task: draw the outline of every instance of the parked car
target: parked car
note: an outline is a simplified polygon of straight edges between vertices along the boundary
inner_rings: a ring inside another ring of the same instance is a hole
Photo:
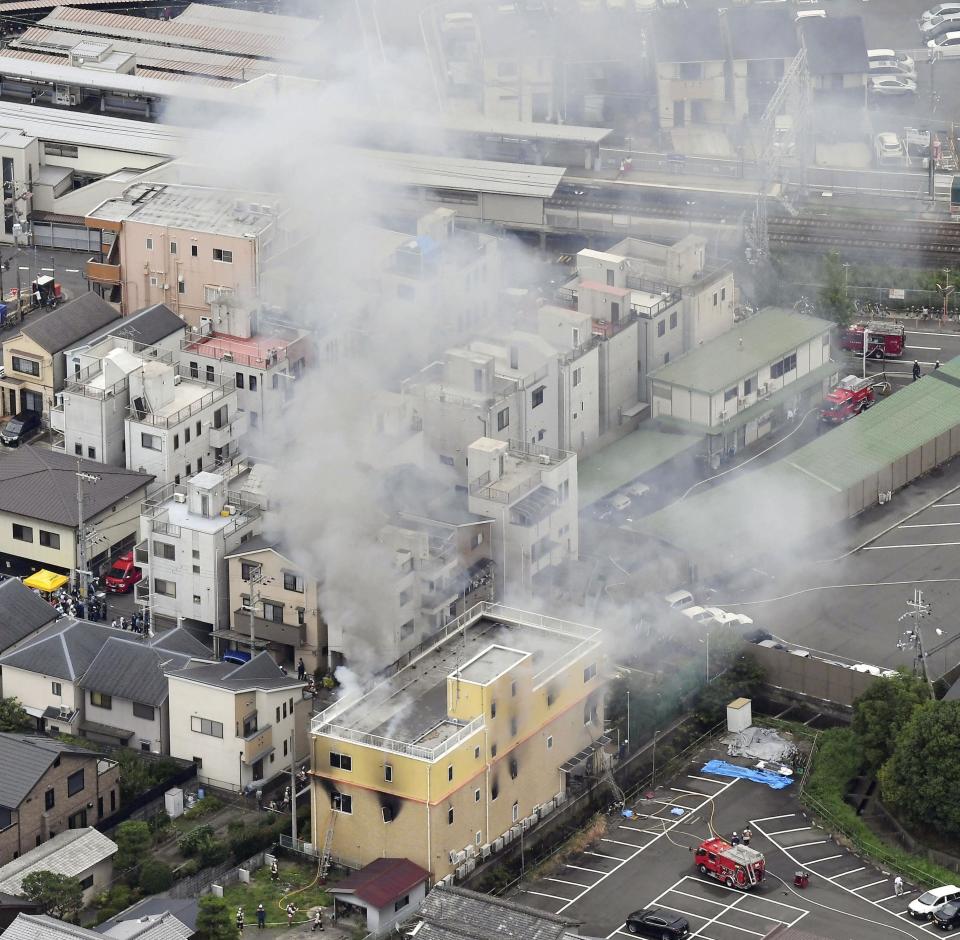
[[[16,447],[25,442],[41,425],[40,414],[35,411],[22,411],[10,419],[0,433],[0,440],[4,446]]]
[[[932,39],[928,40],[927,45],[929,49],[944,57],[951,57],[960,55],[960,24],[958,24],[958,30],[947,32]]]
[[[665,596],[664,600],[669,608],[673,610],[681,610],[694,604],[694,599],[691,593],[685,590],[678,590]]]
[[[902,165],[904,161],[905,151],[898,135],[891,132],[883,132],[876,135],[875,142],[876,157],[878,166]]]
[[[921,18],[921,22],[927,21],[938,16],[948,15],[955,12],[960,12],[960,2],[947,2],[938,4],[922,13]]]
[[[915,74],[916,70],[915,60],[908,54],[891,49],[873,49],[867,51],[868,62],[879,62],[890,61],[894,62],[902,68],[902,70]]]
[[[628,509],[631,504],[631,500],[629,496],[623,493],[618,493],[610,498],[610,503],[615,510],[622,512]]]
[[[653,937],[657,940],[679,940],[689,934],[689,921],[674,912],[661,909],[637,910],[628,915],[626,921],[626,930],[632,934],[639,934]]]
[[[142,578],[142,570],[135,565],[132,551],[120,555],[114,562],[109,572],[105,577],[104,581],[107,591],[114,593],[129,593]]]
[[[729,612],[716,607],[707,607],[706,610],[710,612],[717,623],[724,626],[733,625],[749,626],[753,624],[753,619],[744,614]]]
[[[852,665],[849,668],[853,671],[878,677],[891,678],[900,675],[896,670],[885,669],[869,664],[860,663]]]
[[[237,650],[229,650],[222,655],[222,662],[238,665],[243,665],[251,660],[251,656],[249,652]]]
[[[799,22],[804,19],[811,18],[826,18],[826,10],[820,9],[812,9],[814,10],[798,11],[795,15],[795,22]]]
[[[932,38],[955,27],[951,26],[952,23],[960,23],[960,11],[957,12],[936,16],[921,22],[920,29],[923,38],[926,39]]]
[[[960,887],[953,885],[947,885],[929,890],[908,904],[908,911],[913,918],[924,920],[931,920],[939,910],[948,904],[960,900]]]
[[[889,76],[874,76],[870,78],[869,90],[874,94],[882,97],[916,94],[917,90],[917,82],[902,76]]]
[[[627,494],[633,498],[641,498],[650,492],[650,487],[646,484],[638,482],[627,487],[625,491]]]
[[[681,614],[696,623],[703,625],[711,625],[714,621],[714,616],[708,609],[697,605],[693,605],[680,610]]]
[[[960,927],[960,901],[954,901],[948,903],[943,906],[934,914],[933,919],[936,926],[942,930],[953,930]]]

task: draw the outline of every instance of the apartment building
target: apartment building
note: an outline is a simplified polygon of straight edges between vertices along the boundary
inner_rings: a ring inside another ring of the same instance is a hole
[[[346,696],[311,722],[313,844],[356,869],[379,857],[405,857],[429,871],[434,881],[468,874],[477,862],[502,849],[562,803],[583,776],[603,768],[603,675],[598,630],[486,603],[448,625],[443,640],[367,692]]]
[[[260,501],[247,494],[227,488],[238,479],[204,470],[195,474],[184,484],[169,483],[145,501],[140,518],[139,541],[135,549],[136,562],[143,570],[143,578],[135,587],[137,604],[150,608],[153,617],[175,623],[183,621],[207,631],[226,629],[230,623],[230,599],[227,575],[227,555],[247,539],[259,534],[262,522]]]
[[[493,520],[492,555],[501,579],[501,590],[506,597],[512,588],[530,589],[539,574],[549,568],[579,556],[577,455],[539,445],[480,438],[469,446],[469,511]]]
[[[35,411],[46,417],[55,403],[55,395],[62,389],[66,375],[64,351],[74,346],[84,337],[119,319],[119,313],[109,304],[94,293],[87,293],[54,310],[39,314],[29,319],[18,332],[3,341],[3,374],[0,378],[0,393],[3,415],[13,415],[26,410]]]
[[[220,788],[239,791],[249,786],[261,788],[280,775],[289,774],[292,759],[299,761],[308,754],[307,723],[310,703],[303,698],[303,682],[283,673],[268,654],[261,653],[242,666],[229,663],[195,665],[169,672],[171,755],[196,762],[198,781]]]
[[[127,313],[157,303],[165,304],[192,327],[200,328],[201,318],[210,316],[210,307],[229,295],[252,300],[259,295],[262,265],[283,243],[282,209],[266,194],[239,194],[208,187],[141,181],[129,186],[121,195],[106,200],[86,215],[87,228],[114,235],[107,256],[87,262],[86,275]]]
[[[240,439],[247,429],[247,414],[238,409],[235,379],[221,376],[213,367],[201,373],[177,364],[155,360],[143,362],[129,377],[130,414],[125,424],[127,465],[153,474],[159,484],[176,483],[206,469],[211,470],[231,463],[239,455]]]

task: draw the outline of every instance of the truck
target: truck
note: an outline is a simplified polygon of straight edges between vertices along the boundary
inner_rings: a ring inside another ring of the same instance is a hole
[[[863,355],[864,332],[869,334],[867,355],[872,358],[900,358],[903,354],[905,346],[905,329],[900,325],[880,322],[856,323],[851,326],[841,335],[841,348]]]
[[[715,837],[702,842],[695,851],[694,864],[700,874],[709,876],[731,888],[749,890],[756,887],[762,883],[765,869],[765,858],[761,852],[741,844],[733,845],[718,837]]]
[[[134,587],[142,578],[142,569],[135,564],[132,550],[122,554],[114,561],[109,573],[105,576],[104,581],[107,591],[114,593],[130,593]]]
[[[875,403],[875,391],[876,379],[870,376],[861,378],[853,375],[849,375],[844,378],[826,395],[819,412],[820,421],[828,424],[837,425],[862,412]]]

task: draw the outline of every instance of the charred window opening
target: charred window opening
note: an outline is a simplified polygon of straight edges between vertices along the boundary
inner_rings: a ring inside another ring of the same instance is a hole
[[[499,793],[499,782],[495,779],[491,785],[491,801],[495,801],[498,797]]]
[[[511,778],[515,780],[518,775],[518,763],[516,758],[511,757],[509,763],[509,769]]]

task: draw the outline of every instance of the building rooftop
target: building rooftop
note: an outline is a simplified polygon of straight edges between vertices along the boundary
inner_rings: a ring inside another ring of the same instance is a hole
[[[799,42],[793,17],[793,11],[784,7],[734,7],[727,8],[726,14],[732,59],[755,60],[794,58],[799,49]]]
[[[480,685],[486,685],[516,666],[531,654],[497,645],[492,645],[450,675],[451,678],[457,678]]]
[[[178,917],[168,911],[164,911],[156,914],[142,915],[136,920],[128,919],[115,924],[105,930],[98,928],[98,933],[120,940],[188,940],[195,932],[195,926],[189,926],[180,921]]]
[[[78,683],[80,688],[107,694],[117,698],[153,706],[161,706],[168,698],[168,685],[165,672],[185,667],[190,661],[189,656],[164,651],[146,645],[140,640],[111,637],[104,644]]]
[[[338,882],[330,888],[332,894],[353,894],[368,905],[379,909],[391,904],[408,894],[415,887],[430,878],[430,873],[418,865],[405,858],[379,858]]]
[[[802,37],[806,52],[807,67],[812,75],[848,74],[864,74],[868,71],[867,49],[862,18],[858,16],[830,16],[821,18],[815,17],[806,18],[802,24]]]
[[[693,9],[679,8],[658,11],[653,31],[653,38],[650,46],[657,61],[665,63],[684,63],[722,61],[726,60],[726,51],[719,13],[716,9]]]
[[[492,481],[488,471],[470,483],[470,495],[482,499],[513,505],[531,497],[541,485],[545,472],[560,464],[575,458],[575,454],[536,444],[527,444],[511,439],[503,461],[503,469],[498,479]],[[481,438],[469,445],[471,449],[482,449],[498,452],[503,442],[490,438]],[[553,500],[555,494],[547,487],[543,487]]]
[[[270,691],[299,687],[303,685],[295,676],[286,675],[268,653],[262,652],[242,665],[221,662],[213,664],[193,665],[177,670],[171,670],[169,674],[172,678],[185,680],[233,692],[240,692],[255,689]]]
[[[39,595],[25,585],[17,578],[8,578],[0,584],[0,655],[28,636],[56,619],[59,615],[56,610]]]
[[[21,328],[21,332],[47,352],[54,353],[70,348],[85,337],[120,319],[120,312],[96,293],[88,292],[67,303],[41,318],[27,321]]]
[[[96,752],[78,746],[67,744],[48,736],[11,733],[1,733],[0,738],[0,765],[5,769],[0,778],[0,806],[16,809],[55,760],[65,754],[88,758],[97,756]]]
[[[65,922],[48,915],[37,915],[20,913],[3,934],[4,940],[102,940],[102,936],[95,931]]]
[[[129,638],[130,634],[103,623],[94,623],[67,617],[45,627],[25,644],[0,658],[0,664],[62,679],[72,682],[77,681],[88,669],[106,642],[112,637]]]
[[[102,329],[94,332],[85,338],[89,346],[108,336],[129,340],[134,343],[136,348],[154,345],[169,336],[186,328],[184,320],[163,304],[154,304],[124,318],[118,323],[110,323]]]
[[[277,330],[248,337],[233,336],[225,333],[212,333],[203,335],[191,330],[183,344],[183,352],[221,360],[225,358],[232,362],[265,370],[276,363],[286,360],[286,347],[307,333],[290,329],[283,335]]]
[[[174,229],[199,231],[233,237],[253,237],[269,229],[276,221],[278,211],[269,195],[257,194],[252,201],[246,194],[232,193],[222,190],[176,184],[141,182],[131,186],[119,197],[106,200],[88,214],[89,220],[109,222],[132,221]]]
[[[600,630],[586,626],[555,620],[493,604],[483,604],[446,625],[444,637],[437,645],[367,692],[343,698],[313,720],[312,732],[401,752],[423,760],[435,760],[458,741],[483,727],[483,714],[466,724],[450,719],[447,710],[447,685],[449,677],[476,660],[475,681],[487,681],[497,667],[509,668],[510,653],[531,654],[536,686],[544,683],[573,656],[597,648]],[[491,657],[484,657],[493,648]]]
[[[694,349],[651,374],[653,380],[705,392],[721,391],[814,338],[829,331],[836,325],[831,322],[782,308],[770,307],[711,341]]]
[[[130,921],[137,922],[144,917],[153,917],[160,914],[170,913],[193,932],[196,928],[196,921],[198,910],[198,902],[196,898],[175,898],[159,895],[145,898],[98,925],[96,929],[99,934],[110,933],[114,927]]]
[[[117,844],[92,827],[64,831],[54,836],[47,841],[0,868],[0,891],[13,894],[22,894],[22,880],[30,873],[36,871],[49,871],[71,877],[75,877],[87,871],[94,866],[112,857],[117,852]]]

